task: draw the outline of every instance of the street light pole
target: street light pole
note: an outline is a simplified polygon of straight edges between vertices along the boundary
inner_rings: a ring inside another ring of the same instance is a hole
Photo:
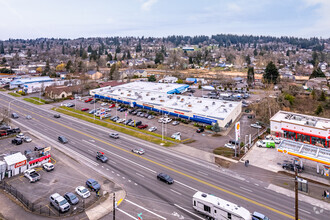
[[[17,101],[15,99],[9,102],[8,111],[8,117],[10,117],[10,105],[13,101]]]
[[[93,99],[94,103],[94,111],[95,109],[95,95]],[[96,110],[94,113],[94,119],[95,121],[95,116]]]

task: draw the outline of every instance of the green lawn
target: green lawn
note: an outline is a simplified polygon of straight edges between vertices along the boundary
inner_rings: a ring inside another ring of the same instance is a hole
[[[141,130],[137,128],[133,127],[126,127],[125,125],[114,122],[108,119],[100,121],[100,120],[94,120],[94,116],[91,114],[70,108],[62,106],[58,108],[53,108],[52,110],[81,119],[104,127],[136,137],[156,144],[160,144],[164,141],[161,140],[161,135],[145,130]],[[180,142],[167,137],[164,137],[165,140],[170,140],[171,142],[167,141],[165,141],[164,146],[171,146],[174,144],[173,142]],[[96,117],[96,119],[99,119],[99,117]]]
[[[21,95],[17,93],[11,92],[7,94],[14,96],[15,97],[21,97]]]
[[[31,103],[38,105],[43,105],[44,103],[38,101],[30,98],[26,98],[22,99],[24,100]]]
[[[32,99],[36,100],[40,102],[45,103],[46,101],[42,99],[40,99],[37,97],[29,97]]]

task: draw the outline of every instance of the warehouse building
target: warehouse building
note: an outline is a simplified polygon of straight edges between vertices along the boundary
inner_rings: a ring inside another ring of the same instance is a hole
[[[36,77],[22,78],[14,79],[14,80],[10,82],[10,86],[9,87],[10,89],[17,88],[22,88],[24,84],[35,83],[39,83],[52,82],[55,80],[49,77],[50,76],[46,76],[44,77]]]
[[[135,82],[113,87],[104,87],[99,89],[91,90],[90,94],[97,98],[104,99],[126,104],[131,106],[164,113],[169,115],[207,124],[218,122],[219,126],[223,128],[228,126],[237,119],[241,112],[242,106],[242,102],[233,102],[197,97],[187,96],[180,94],[185,92],[189,86],[182,84],[164,84],[145,82]]]
[[[278,111],[270,120],[271,133],[276,136],[285,138],[296,141],[303,142],[307,144],[311,144],[316,146],[328,148],[330,147],[330,119],[317,117],[290,112],[282,111]]]

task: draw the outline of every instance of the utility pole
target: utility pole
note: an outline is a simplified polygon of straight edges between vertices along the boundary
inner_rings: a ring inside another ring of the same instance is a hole
[[[113,193],[113,220],[115,220],[115,207],[116,209],[115,204],[115,193]]]
[[[295,164],[295,220],[298,220],[298,181],[297,177],[298,179],[297,172],[297,167]]]

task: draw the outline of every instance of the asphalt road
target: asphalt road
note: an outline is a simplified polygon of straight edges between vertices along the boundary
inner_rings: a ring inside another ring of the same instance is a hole
[[[108,135],[110,130],[64,115],[59,120],[53,117],[54,113],[45,106],[38,106],[18,100],[11,102],[11,112],[17,112],[21,117],[17,119],[13,119],[13,123],[26,127],[50,143],[70,152],[73,157],[90,166],[107,177],[122,185],[127,192],[127,196],[116,213],[121,219],[137,218],[138,213],[142,213],[143,219],[204,219],[192,209],[192,196],[197,190],[210,193],[244,207],[251,212],[256,211],[263,213],[272,219],[294,219],[294,199],[267,189],[268,184],[249,177],[243,173],[236,173],[196,159],[185,156],[173,151],[121,133],[120,139],[111,139]],[[312,205],[299,201],[299,219],[328,219],[330,212],[326,210],[316,213]],[[175,183],[170,185],[157,181],[156,176],[160,172],[165,172],[175,179]],[[103,151],[110,159],[105,165],[95,161],[95,155],[97,151]],[[15,98],[0,93],[0,106],[7,107],[9,102]],[[131,148],[141,147],[146,150],[146,154],[141,156],[131,153]],[[56,143],[58,135],[65,135],[70,142],[65,145]],[[26,120],[24,116],[28,114],[32,116],[33,120]]]

